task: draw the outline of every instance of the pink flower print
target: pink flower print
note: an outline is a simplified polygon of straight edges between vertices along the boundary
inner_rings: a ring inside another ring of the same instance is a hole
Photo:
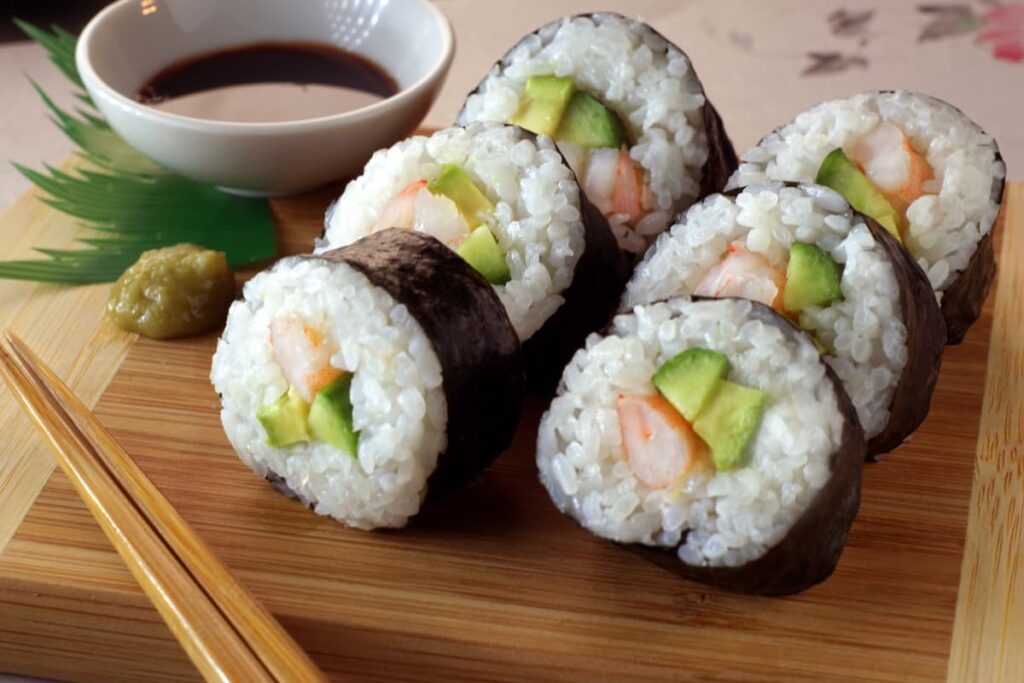
[[[1007,3],[995,6],[984,14],[985,24],[976,36],[976,43],[991,43],[994,58],[1015,62],[1024,62],[1024,3]]]

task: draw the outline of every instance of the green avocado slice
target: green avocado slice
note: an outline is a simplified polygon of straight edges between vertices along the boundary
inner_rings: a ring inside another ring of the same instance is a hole
[[[854,209],[873,218],[888,230],[898,241],[902,241],[899,232],[899,216],[894,208],[881,192],[845,154],[841,148],[837,148],[827,155],[820,166],[815,180],[817,184],[826,186],[840,193]]]
[[[730,364],[726,356],[719,352],[703,348],[697,347],[685,350],[663,363],[652,376],[652,382],[657,389],[683,416],[690,424],[694,421],[715,389],[719,380],[727,374]]]
[[[471,230],[483,222],[481,216],[494,213],[494,205],[472,180],[465,170],[456,164],[443,164],[441,174],[428,183],[427,188],[431,193],[449,198],[456,206]]]
[[[472,231],[456,251],[467,263],[493,284],[506,284],[511,278],[511,274],[499,245],[487,225],[481,225]]]
[[[744,464],[747,446],[756,434],[760,424],[767,397],[765,393],[759,390],[742,386],[725,380],[719,380],[713,393],[693,424],[694,431],[709,445],[716,470],[732,470]]]
[[[841,296],[839,267],[826,252],[814,245],[798,242],[791,245],[782,302],[786,310],[798,313],[808,306],[825,306]]]
[[[353,409],[350,397],[350,392],[353,374],[346,372],[322,389],[317,393],[309,410],[308,421],[309,431],[316,440],[332,445],[354,457],[357,456],[359,433],[353,426]]]
[[[536,75],[528,78],[519,108],[508,121],[513,124],[518,125],[534,133],[553,137],[573,94],[574,88],[573,80],[569,77],[558,77],[551,75]]]
[[[292,387],[275,401],[260,408],[257,412],[257,418],[266,432],[268,445],[277,448],[283,448],[300,442],[309,441],[311,436],[307,426],[307,416],[310,411],[310,406]]]
[[[588,148],[609,147],[617,148],[627,143],[624,127],[617,115],[595,98],[581,91],[575,91],[572,96],[554,136],[557,140],[569,142]]]

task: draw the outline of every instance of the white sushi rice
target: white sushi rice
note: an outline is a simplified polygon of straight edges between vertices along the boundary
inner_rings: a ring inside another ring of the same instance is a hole
[[[419,509],[427,490],[427,480],[446,445],[447,402],[443,391],[440,363],[424,331],[406,308],[352,267],[311,259],[290,258],[251,279],[244,287],[244,299],[233,304],[212,362],[211,379],[222,400],[221,418],[226,435],[242,459],[260,476],[279,475],[304,503],[320,513],[357,528],[402,527]],[[270,324],[277,316],[291,314],[322,332],[333,350],[331,365],[354,373],[350,393],[355,428],[360,431],[357,458],[323,442],[300,443],[286,448],[270,447],[256,412],[282,395],[289,387],[270,346]]]
[[[924,156],[936,177],[925,184],[926,193],[907,208],[906,244],[939,295],[956,280],[956,275],[966,268],[980,239],[991,231],[999,211],[996,194],[1006,174],[1005,164],[997,158],[996,142],[964,114],[947,103],[915,92],[864,93],[845,99],[824,102],[803,113],[791,123],[774,132],[741,156],[741,165],[728,182],[727,188],[741,187],[770,180],[813,182],[824,157],[835,148],[849,149],[857,139],[883,121],[899,127],[917,152]]]
[[[842,267],[841,285],[842,297],[826,307],[807,307],[799,319],[802,327],[816,336],[831,351],[825,358],[843,382],[868,438],[880,433],[888,423],[893,394],[907,360],[907,335],[895,272],[883,249],[838,193],[819,186],[783,187],[780,182],[748,187],[735,198],[717,194],[690,208],[683,220],[661,236],[637,268],[623,297],[622,308],[692,292],[711,267],[720,261],[729,244],[738,241],[785,273],[790,245],[797,241],[817,245]]]
[[[508,121],[518,109],[528,78],[533,75],[571,76],[576,87],[598,98],[621,118],[633,145],[628,153],[647,172],[656,207],[634,230],[626,225],[626,216],[609,215],[609,221],[623,248],[641,252],[646,243],[639,236],[661,233],[678,211],[692,203],[699,194],[702,168],[708,156],[708,142],[704,131],[703,108],[706,97],[687,57],[647,25],[609,12],[560,19],[523,38],[490,72],[476,93],[469,96],[458,122],[483,121]]]
[[[341,197],[327,212],[325,237],[317,244],[316,253],[353,243],[371,232],[385,205],[408,185],[422,179],[431,180],[440,174],[442,164],[453,163],[463,168],[495,205],[495,214],[489,224],[498,241],[512,276],[507,284],[493,286],[522,342],[528,340],[564,303],[563,293],[570,285],[585,244],[578,184],[550,139],[535,139],[515,127],[493,124],[477,124],[468,128],[447,128],[428,137],[416,136],[374,153],[361,176],[349,183]]]
[[[685,564],[697,566],[738,566],[760,557],[785,535],[830,477],[830,457],[840,446],[842,429],[836,393],[814,346],[808,339],[787,339],[777,327],[750,317],[751,301],[728,300],[694,303],[683,297],[635,309],[614,319],[607,336],[592,335],[566,368],[559,392],[540,422],[537,459],[541,479],[557,507],[593,533],[615,541],[669,547],[679,545],[678,555]],[[768,402],[758,431],[751,444],[748,465],[734,470],[694,473],[674,488],[652,489],[637,480],[625,459],[616,407],[619,395],[648,395],[656,393],[650,378],[661,364],[687,348],[702,347],[725,353],[732,366],[727,379],[768,393]]]

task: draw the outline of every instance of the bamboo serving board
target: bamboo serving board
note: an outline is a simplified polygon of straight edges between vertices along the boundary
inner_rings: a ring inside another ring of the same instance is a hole
[[[405,531],[368,533],[346,529],[277,494],[236,459],[219,426],[217,398],[206,377],[216,335],[178,342],[154,342],[118,332],[102,314],[107,287],[58,288],[0,281],[0,324],[13,327],[81,394],[185,518],[324,669],[340,680],[727,680],[1024,681],[1024,333],[1024,184],[1009,185],[996,292],[962,346],[948,348],[929,418],[908,444],[864,471],[862,506],[838,570],[829,581],[799,596],[776,600],[735,595],[685,582],[624,550],[593,538],[555,510],[534,476],[533,445],[541,401],[529,403],[515,444],[477,484],[429,507]],[[0,671],[79,681],[176,681],[197,679],[196,673],[5,390],[0,393]],[[31,244],[66,244],[75,233],[72,222],[35,201],[30,193],[0,217],[0,258],[24,255]],[[285,253],[306,251],[319,231],[323,210],[338,188],[273,203]]]

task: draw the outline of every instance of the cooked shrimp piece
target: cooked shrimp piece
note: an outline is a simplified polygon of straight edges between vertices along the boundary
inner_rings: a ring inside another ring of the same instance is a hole
[[[774,266],[765,258],[746,249],[742,242],[737,241],[729,245],[726,256],[709,270],[695,288],[693,294],[700,296],[719,297],[739,297],[754,300],[781,311],[782,293],[785,283],[785,270]]]
[[[318,391],[341,375],[343,371],[330,365],[331,351],[325,343],[321,333],[294,315],[285,315],[274,320],[270,327],[270,339],[275,358],[290,386],[296,389],[306,401],[311,401]]]
[[[433,236],[452,248],[456,248],[465,238],[469,231],[468,225],[453,201],[447,197],[433,194],[427,187],[428,181],[424,179],[411,183],[387,203],[377,220],[373,231],[381,230],[392,227],[416,230]]]
[[[614,210],[613,198],[616,179],[616,168],[618,163],[619,151],[613,148],[599,148],[591,151],[583,179],[584,191],[590,200],[603,215],[610,215]]]
[[[414,182],[405,187],[401,192],[393,197],[384,207],[373,228],[374,232],[392,227],[403,228],[412,228],[415,215],[415,200],[421,189],[425,189],[428,181],[423,179]]]
[[[556,141],[556,145],[570,167],[573,171],[580,179],[584,179],[584,168],[586,164],[587,156],[587,150],[579,145],[566,141]]]
[[[456,241],[461,242],[469,232],[469,227],[455,203],[448,197],[431,193],[426,187],[422,187],[415,196],[414,205],[414,216],[411,229],[431,235],[447,245],[454,248]]]
[[[924,184],[934,177],[933,170],[923,156],[914,150],[909,140],[899,128],[892,124],[883,122],[857,140],[848,155],[883,194],[905,222],[906,209],[915,200],[925,194]]]
[[[643,169],[632,160],[627,150],[624,146],[619,150],[615,173],[615,181],[613,197],[614,214],[629,216],[628,223],[633,224],[645,215],[644,205],[644,176]]]
[[[705,446],[679,412],[659,394],[645,396],[634,396],[620,395],[617,402],[617,411],[627,463],[639,481],[651,488],[666,488],[677,482],[704,458]]]

